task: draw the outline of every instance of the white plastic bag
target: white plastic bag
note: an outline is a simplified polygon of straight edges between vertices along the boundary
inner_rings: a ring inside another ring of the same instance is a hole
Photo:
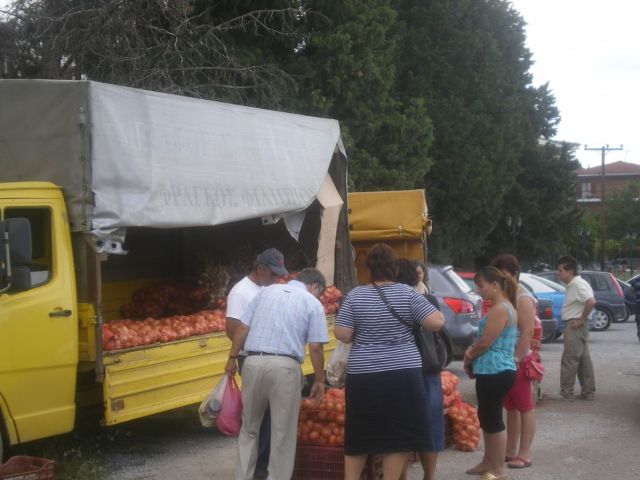
[[[329,359],[326,366],[326,378],[328,383],[332,386],[338,388],[344,386],[346,378],[346,367],[351,347],[351,343],[347,344],[336,340],[336,347]]]
[[[214,389],[201,403],[198,410],[199,415],[202,426],[208,428],[216,426],[216,420],[219,416],[222,405],[222,401],[229,379],[230,378],[224,374]]]

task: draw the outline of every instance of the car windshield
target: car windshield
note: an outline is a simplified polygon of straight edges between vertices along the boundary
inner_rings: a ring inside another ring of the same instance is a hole
[[[524,284],[530,291],[538,293],[549,293],[553,292],[564,291],[564,287],[544,278],[530,275],[521,274],[520,278],[520,282]]]
[[[616,279],[619,284],[621,287],[632,288],[630,284],[622,280],[618,279]]]
[[[556,282],[546,278],[536,276],[535,279],[543,283],[556,291],[563,292],[565,291],[565,287],[562,285]]]

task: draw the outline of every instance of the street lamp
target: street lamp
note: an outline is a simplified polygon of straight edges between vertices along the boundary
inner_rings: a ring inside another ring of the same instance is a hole
[[[590,230],[588,229],[580,228],[578,234],[579,232],[580,242],[580,259],[583,270],[585,268],[584,263],[584,252],[586,241],[590,235]]]
[[[629,262],[630,276],[633,276],[633,249],[635,245],[635,241],[637,236],[636,233],[627,232],[626,236],[628,247],[628,256]]]
[[[512,237],[513,246],[512,251],[513,249],[513,255],[516,256],[516,240],[523,222],[522,223],[522,218],[518,215],[512,218],[509,214],[506,217],[506,223]]]

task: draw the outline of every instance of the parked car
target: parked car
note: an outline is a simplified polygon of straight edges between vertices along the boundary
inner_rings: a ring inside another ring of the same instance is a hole
[[[461,358],[465,350],[476,338],[482,307],[482,300],[454,270],[451,266],[428,265],[427,269],[429,290],[436,297],[445,320],[445,324],[440,334],[442,351],[447,353],[446,365],[454,358]]]
[[[474,281],[475,272],[465,271],[456,271],[457,274],[462,278],[472,291],[475,291],[477,287]],[[482,308],[481,315],[484,316],[488,311],[491,305],[491,300],[482,300]]]
[[[548,326],[545,331],[545,326],[543,322],[543,343],[550,342],[562,335],[563,329],[563,324],[561,318],[561,311],[564,300],[564,287],[548,279],[527,273],[520,273],[520,284],[540,300],[546,300],[552,302],[552,308],[553,326]]]
[[[627,310],[625,318],[620,321],[625,322],[628,320],[632,313],[635,313],[636,295],[635,288],[631,284],[620,279],[616,278],[616,280],[620,286],[624,294],[625,304]]]
[[[624,293],[615,278],[611,273],[605,272],[582,270],[578,274],[589,282],[594,292],[596,302],[595,309],[595,322],[591,329],[597,331],[603,331],[608,329],[613,321],[622,321],[627,315],[627,309],[625,303]],[[549,279],[557,283],[561,283],[556,272],[538,272],[536,275]]]
[[[555,339],[560,334],[557,334],[558,330],[559,316],[554,314],[554,305],[552,300],[539,296],[530,289],[527,289],[533,293],[538,302],[538,317],[541,321],[543,330],[542,337],[542,342],[546,343]],[[466,271],[457,271],[458,275],[475,291],[476,286],[473,280],[475,273]],[[491,305],[491,301],[483,300],[482,316],[486,314]]]

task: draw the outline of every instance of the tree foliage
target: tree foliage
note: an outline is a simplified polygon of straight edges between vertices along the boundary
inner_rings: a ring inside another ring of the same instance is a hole
[[[522,217],[522,224],[517,237],[517,254],[523,264],[532,263],[537,259],[546,259],[551,254],[576,252],[574,238],[577,234],[581,216],[575,201],[576,178],[574,173],[579,164],[574,157],[573,149],[569,144],[556,145],[552,143],[529,148],[523,155],[521,166],[514,185],[506,195],[505,199],[504,214],[489,237],[486,253],[490,256],[506,252],[513,253],[511,233],[505,222],[505,215]]]
[[[623,189],[611,191],[607,196],[606,200],[607,214],[606,218],[607,222],[607,234],[608,238],[622,241],[626,239],[627,234],[635,234],[640,235],[640,182],[635,182]]]
[[[242,103],[260,96],[270,98],[275,105],[294,87],[289,75],[276,65],[263,62],[246,47],[248,37],[257,46],[264,38],[294,43],[304,7],[295,1],[251,2],[229,2],[174,0],[148,0],[132,1],[110,0],[16,0],[11,9],[12,15],[3,30],[13,38],[13,48],[4,50],[6,76],[16,78],[89,79],[199,97],[231,100]]]
[[[350,160],[350,185],[357,190],[375,190],[422,187],[422,178],[430,166],[428,151],[432,140],[432,126],[423,97],[399,94],[396,63],[402,55],[401,34],[397,28],[397,14],[388,0],[372,0],[368,2],[349,0],[342,2],[318,0],[311,3],[311,8],[317,15],[310,20],[304,44],[290,63],[290,70],[298,81],[299,94],[293,108],[309,114],[334,117],[340,120]]]
[[[547,90],[532,88],[529,70],[531,65],[530,54],[525,46],[524,21],[506,2],[495,0],[432,0],[418,3],[398,0],[405,36],[400,71],[405,91],[425,98],[434,125],[435,141],[430,153],[435,163],[424,178],[429,204],[434,217],[433,252],[437,259],[469,264],[474,256],[487,249],[490,235],[503,221],[509,207],[507,200],[509,193],[518,189],[517,180],[526,167],[525,153],[535,148],[539,136],[553,134],[557,111]]]
[[[81,78],[339,119],[350,162],[349,180],[352,190],[425,188],[434,228],[430,242],[431,260],[470,266],[476,256],[509,251],[512,240],[505,226],[505,215],[521,216],[524,224],[518,239],[518,254],[526,260],[546,257],[572,247],[571,234],[579,223],[573,194],[576,163],[571,146],[538,145],[539,139],[553,137],[560,117],[549,85],[532,86],[531,55],[525,45],[525,22],[507,0],[382,0],[333,2],[326,0],[14,0],[10,16],[0,19],[0,76],[8,78]]]

